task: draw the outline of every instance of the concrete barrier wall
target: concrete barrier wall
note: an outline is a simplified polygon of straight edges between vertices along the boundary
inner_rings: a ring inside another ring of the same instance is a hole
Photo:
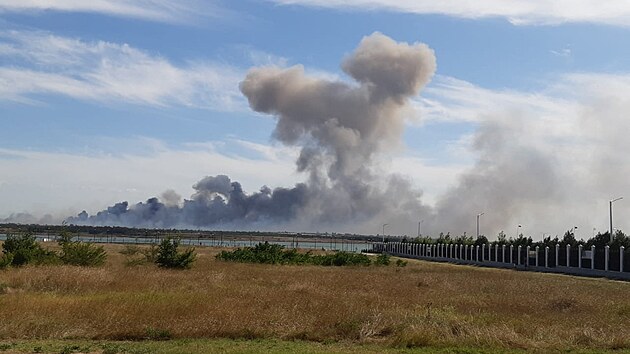
[[[562,247],[558,244],[554,247],[531,247],[494,245],[490,244],[480,245],[442,244],[425,244],[392,242],[386,243],[373,243],[369,251],[375,253],[385,253],[399,257],[457,264],[553,273],[626,280],[630,280],[630,268],[627,264],[630,256],[625,254],[625,249],[622,247],[614,252],[608,248],[597,249],[593,246],[586,250],[581,247]]]

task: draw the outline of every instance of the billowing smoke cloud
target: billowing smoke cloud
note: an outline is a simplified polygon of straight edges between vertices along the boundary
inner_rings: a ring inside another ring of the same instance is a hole
[[[300,65],[289,68],[264,67],[251,69],[239,87],[254,111],[273,115],[278,121],[272,136],[284,144],[301,148],[296,170],[307,174],[307,181],[289,189],[264,187],[257,193],[245,194],[239,183],[226,176],[205,177],[194,186],[195,193],[181,204],[174,193],[167,192],[161,199],[153,198],[130,207],[126,202],[119,203],[93,216],[83,214],[68,221],[75,223],[107,224],[166,227],[179,226],[248,228],[289,227],[308,229],[360,230],[367,224],[374,230],[384,219],[396,226],[395,220],[416,220],[421,215],[429,215],[429,210],[420,203],[420,192],[412,189],[409,181],[399,176],[385,176],[379,171],[375,156],[400,146],[404,123],[404,114],[410,98],[417,96],[435,72],[436,62],[433,51],[424,44],[398,43],[378,32],[363,39],[356,50],[342,62],[342,70],[357,82],[332,81],[308,76]]]

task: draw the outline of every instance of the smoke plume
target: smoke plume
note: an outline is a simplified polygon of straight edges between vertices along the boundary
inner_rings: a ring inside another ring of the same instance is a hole
[[[410,99],[417,96],[435,72],[436,62],[433,51],[424,44],[398,43],[379,32],[364,38],[354,52],[343,61],[341,69],[356,82],[334,81],[308,76],[301,65],[288,68],[266,67],[251,69],[239,87],[254,111],[274,116],[278,120],[272,137],[285,145],[301,148],[295,167],[306,175],[306,181],[291,188],[261,188],[259,192],[248,194],[243,191],[240,184],[224,175],[205,177],[193,186],[195,193],[183,202],[172,191],[164,194],[161,199],[155,198],[130,206],[124,201],[91,216],[84,213],[68,221],[75,223],[164,227],[185,226],[235,228],[287,228],[347,230],[374,229],[385,219],[394,225],[396,220],[416,220],[421,215],[429,215],[430,210],[420,203],[421,192],[412,189],[409,181],[399,176],[381,174],[376,157],[400,146],[404,123],[404,113]]]

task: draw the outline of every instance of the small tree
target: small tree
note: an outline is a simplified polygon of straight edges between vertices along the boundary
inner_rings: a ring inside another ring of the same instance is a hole
[[[180,243],[179,239],[167,237],[159,245],[155,262],[160,267],[166,268],[189,269],[196,258],[196,255],[193,248],[189,248],[182,252],[178,252],[179,243]]]
[[[99,266],[104,264],[107,255],[103,247],[94,245],[90,243],[68,241],[61,243],[62,250],[60,258],[64,264],[79,266]]]
[[[39,264],[54,263],[58,262],[57,256],[53,251],[45,250],[36,242],[35,237],[30,233],[24,233],[19,235],[11,234],[7,235],[7,238],[3,244],[3,257],[1,263],[9,263],[14,266],[20,266],[32,263]]]
[[[64,264],[79,266],[99,266],[104,264],[107,256],[106,252],[103,247],[79,241],[72,241],[72,235],[64,228],[60,233],[57,241],[61,248],[61,252],[59,257]]]

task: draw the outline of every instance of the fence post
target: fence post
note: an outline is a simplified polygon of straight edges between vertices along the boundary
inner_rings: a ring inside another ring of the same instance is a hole
[[[569,267],[570,267],[570,248],[571,248],[570,244],[567,244],[566,247],[566,266]]]
[[[450,257],[451,259],[456,258],[454,254],[454,250],[456,251],[455,245],[454,244],[450,244]]]
[[[517,260],[517,265],[520,265],[520,259],[522,247],[520,244],[517,249],[518,249]]]
[[[595,247],[593,244],[591,247],[591,268],[592,270],[595,269]]]
[[[624,246],[620,246],[620,272],[623,272],[624,270],[624,254],[625,248]]]
[[[464,255],[463,259],[465,260],[468,260],[468,245],[463,245],[464,251]]]
[[[511,264],[515,263],[513,261],[513,252],[514,246],[512,245],[510,245],[510,262]]]
[[[530,246],[527,246],[526,249],[526,260],[525,264],[528,268],[530,264],[530,259],[529,255],[530,251]]]
[[[610,248],[607,244],[605,247],[605,271],[608,271],[609,269],[609,254]]]
[[[505,261],[505,252],[506,246],[504,243],[502,246],[502,257],[501,259],[503,263],[507,263]]]
[[[536,250],[535,264],[537,268],[539,265],[539,246],[536,246],[535,250]]]
[[[499,245],[497,244],[495,244],[495,262],[498,262],[498,255]]]
[[[582,268],[582,253],[583,247],[582,245],[578,245],[578,268]]]
[[[481,260],[483,263],[485,256],[485,250],[486,244],[482,244],[481,247]]]
[[[545,248],[545,268],[549,268],[548,263],[549,248],[547,245]]]
[[[476,248],[476,261],[479,262],[479,245],[477,245]]]

